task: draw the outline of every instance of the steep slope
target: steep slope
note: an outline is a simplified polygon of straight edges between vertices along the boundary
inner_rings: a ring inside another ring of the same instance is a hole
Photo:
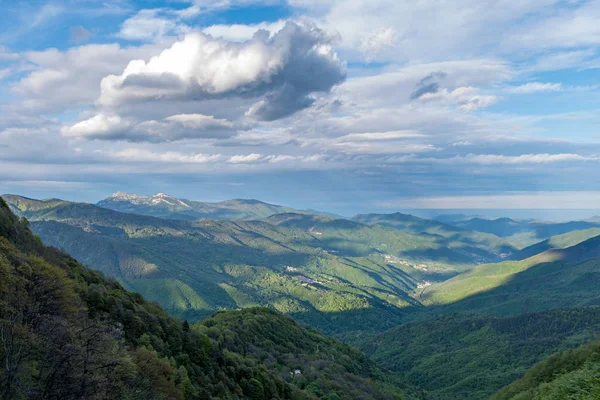
[[[521,378],[504,388],[491,398],[493,400],[560,400],[567,399],[594,400],[600,398],[600,340],[573,350],[555,354],[535,365]]]
[[[585,230],[576,230],[560,235],[554,236],[548,239],[525,248],[510,256],[510,260],[523,260],[548,250],[558,249],[562,249],[573,246],[591,238],[598,236],[600,236],[600,228],[590,228]]]
[[[45,247],[30,232],[26,221],[20,220],[12,214],[4,200],[0,199],[0,323],[3,345],[0,351],[0,393],[4,399],[38,399],[210,399],[404,399],[402,391],[390,383],[389,378],[357,351],[337,341],[301,327],[291,320],[272,311],[260,309],[220,313],[191,329],[188,323],[170,317],[156,305],[146,302],[140,295],[127,292],[117,283],[89,270],[64,253]],[[312,372],[320,368],[325,373],[319,374]]]
[[[480,262],[497,262],[507,257],[517,249],[511,244],[494,235],[464,230],[438,221],[423,219],[410,215],[398,213],[393,214],[368,214],[354,216],[353,220],[364,224],[373,225],[377,224],[394,228],[410,234],[417,235],[425,234],[435,238],[440,245],[470,253],[476,256]]]
[[[355,339],[372,359],[389,369],[402,374],[408,382],[428,391],[432,398],[443,400],[452,400],[456,399],[473,400],[485,399],[524,374],[533,365],[553,353],[576,347],[594,340],[600,330],[600,307],[587,307],[576,309],[564,309],[504,318],[495,318],[464,315],[448,315],[403,325],[374,336]],[[553,397],[563,399],[577,397]]]
[[[124,286],[158,302],[174,315],[193,320],[203,318],[217,310],[241,308],[260,305],[269,306],[325,331],[334,333],[357,329],[387,329],[400,321],[406,313],[421,306],[411,295],[419,284],[419,270],[410,265],[396,265],[379,254],[372,257],[352,257],[339,255],[324,249],[316,235],[260,221],[192,221],[172,220],[122,213],[82,203],[61,203],[55,207],[45,208],[41,211],[25,211],[21,214],[32,219],[31,228],[48,244],[65,249],[86,264],[118,279]]]
[[[141,196],[128,193],[118,192],[99,202],[95,205],[125,213],[133,213],[171,219],[193,220],[197,219],[230,220],[260,219],[275,214],[287,212],[296,212],[317,213],[313,211],[302,211],[263,202],[256,200],[236,199],[213,203],[179,199],[164,193],[160,193],[149,196]]]
[[[600,228],[600,223],[592,221],[575,221],[558,223],[529,221],[519,221],[508,218],[489,219],[477,218],[473,218],[468,220],[451,222],[452,225],[465,229],[492,234],[503,238],[519,247],[526,247],[555,236],[578,230],[584,230],[592,228]]]
[[[516,314],[554,308],[582,305],[600,304],[600,235],[568,248],[556,250],[550,250],[521,261],[507,261],[502,263],[483,265],[461,274],[445,282],[425,288],[421,296],[422,301],[430,305],[436,305],[439,312],[480,312],[500,314]]]

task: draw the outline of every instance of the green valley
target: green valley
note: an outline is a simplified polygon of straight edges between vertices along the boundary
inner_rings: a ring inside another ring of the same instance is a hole
[[[0,314],[1,342],[0,395],[5,399],[183,399],[307,399],[407,399],[411,398],[387,375],[357,351],[342,343],[300,326],[290,319],[275,312],[257,308],[219,313],[194,326],[169,316],[156,304],[147,302],[139,295],[127,291],[116,282],[84,267],[66,254],[44,245],[31,234],[27,222],[13,215],[4,201],[0,198]]]

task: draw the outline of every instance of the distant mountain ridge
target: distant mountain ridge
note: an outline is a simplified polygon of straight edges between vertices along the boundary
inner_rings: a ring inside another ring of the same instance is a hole
[[[146,196],[122,192],[118,192],[96,204],[97,206],[121,212],[153,216],[162,218],[186,220],[206,219],[217,220],[238,220],[261,219],[276,214],[290,212],[313,214],[320,214],[320,212],[311,210],[299,210],[283,206],[268,203],[253,199],[234,199],[217,202],[204,202],[177,198],[166,193],[162,193]]]
[[[469,245],[470,251],[476,254],[484,250],[493,253],[498,261],[509,257],[512,253],[517,251],[516,247],[507,241],[492,234],[468,230],[438,221],[420,218],[409,214],[405,214],[397,212],[392,214],[360,214],[353,217],[352,220],[358,222],[369,225],[379,225],[391,227],[413,235],[427,235],[438,238],[440,242],[447,246],[454,242],[460,242]],[[482,252],[481,262],[484,263],[490,262],[490,256],[484,256]]]
[[[465,220],[457,220],[447,221],[451,225],[464,229],[492,234],[505,239],[514,244],[522,248],[526,247],[547,239],[553,236],[564,234],[576,230],[584,230],[592,228],[600,228],[600,221],[592,219],[584,221],[554,222],[544,222],[528,220],[516,220],[509,218],[488,219],[476,217]]]

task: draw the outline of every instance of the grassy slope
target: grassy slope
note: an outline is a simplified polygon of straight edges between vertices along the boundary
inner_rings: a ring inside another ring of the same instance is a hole
[[[521,261],[509,261],[497,264],[482,265],[438,285],[434,285],[426,289],[422,295],[422,299],[426,304],[439,306],[443,312],[484,312],[504,315],[536,311],[546,309],[584,305],[599,304],[600,296],[596,290],[600,288],[600,273],[597,268],[600,263],[600,237],[594,237],[574,246],[565,249],[548,251]]]
[[[357,351],[342,343],[301,327],[288,318],[264,308],[220,313],[191,330],[188,324],[170,317],[159,306],[147,302],[139,295],[126,291],[117,283],[87,269],[67,255],[42,245],[40,240],[32,235],[26,223],[13,215],[4,201],[0,198],[0,321],[5,345],[0,352],[0,394],[5,398],[34,398],[89,399],[126,398],[134,400],[173,399],[360,399],[390,399],[408,398],[386,375]],[[293,368],[303,372],[300,378],[289,376]]]
[[[548,250],[558,249],[562,249],[573,246],[589,239],[600,235],[600,228],[591,228],[583,230],[577,230],[555,236],[543,241],[527,247],[512,255],[509,259],[516,260],[523,260]]]
[[[452,314],[399,326],[379,335],[354,339],[371,358],[385,367],[403,374],[407,381],[428,391],[434,399],[454,399],[477,400],[486,398],[525,373],[532,365],[553,353],[580,345],[594,339],[600,330],[600,306],[576,309],[563,309],[503,318],[494,318]]]

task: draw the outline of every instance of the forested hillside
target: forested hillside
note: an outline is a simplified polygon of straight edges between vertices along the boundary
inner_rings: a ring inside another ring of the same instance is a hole
[[[202,319],[217,310],[256,306],[269,306],[329,333],[339,333],[351,330],[382,330],[390,328],[402,321],[405,314],[420,309],[419,288],[444,279],[475,266],[483,258],[498,259],[496,242],[475,244],[431,235],[412,235],[390,227],[365,225],[354,221],[292,213],[273,215],[264,221],[195,221],[173,220],[117,212],[85,203],[72,203],[56,200],[37,201],[16,196],[6,196],[15,211],[31,219],[31,228],[48,244],[65,249],[83,263],[118,279],[125,287],[159,303],[173,315],[191,320]]]
[[[596,339],[600,330],[600,307],[564,309],[500,318],[455,314],[429,318],[423,321],[405,324],[378,335],[347,338],[358,344],[374,361],[402,375],[408,382],[429,392],[433,398],[450,400],[459,399],[483,400],[521,376],[534,364],[555,352],[575,347]]]
[[[576,349],[553,355],[533,367],[520,379],[509,385],[493,396],[491,400],[561,400],[565,399],[592,400],[600,398],[600,341],[596,341]]]
[[[522,260],[549,250],[562,249],[573,246],[592,238],[600,235],[600,228],[588,228],[590,229],[572,231],[560,235],[554,236],[548,239],[527,247],[517,252],[510,256],[510,259],[515,260]]]
[[[353,217],[353,220],[365,224],[386,226],[394,228],[410,234],[428,236],[436,240],[442,245],[454,248],[461,248],[465,251],[469,252],[473,255],[477,255],[479,263],[488,262],[499,261],[509,256],[518,249],[512,244],[492,234],[484,233],[462,229],[438,221],[425,219],[406,214],[398,213],[392,214],[364,214]]]
[[[600,304],[600,235],[565,249],[550,250],[521,261],[508,261],[497,264],[482,265],[439,284],[424,289],[421,298],[424,303],[435,307],[440,312],[472,312],[505,315],[512,315],[555,308],[594,305]]]
[[[195,326],[169,316],[158,305],[146,302],[141,295],[126,291],[116,282],[86,268],[64,253],[43,245],[29,230],[27,221],[14,216],[0,198],[0,322],[2,346],[0,350],[0,393],[4,399],[315,399],[396,399],[405,397],[389,378],[362,355],[346,345],[299,326],[288,318],[268,310],[256,309],[220,313]]]

